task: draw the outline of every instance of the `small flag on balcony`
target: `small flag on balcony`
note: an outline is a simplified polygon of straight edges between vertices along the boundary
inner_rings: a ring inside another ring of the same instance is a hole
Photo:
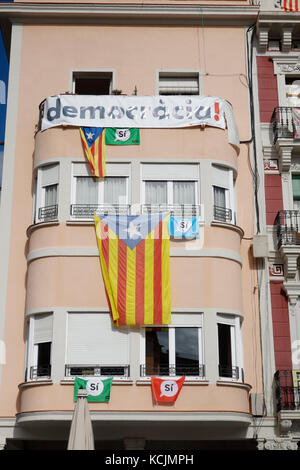
[[[300,109],[298,108],[292,108],[293,129],[293,135],[294,139],[300,139]]]
[[[108,145],[140,145],[140,133],[138,128],[106,128],[105,139],[105,143]]]
[[[289,11],[291,12],[295,11],[299,11],[300,5],[300,0],[279,0],[279,4],[281,8],[285,11]]]
[[[105,379],[101,379],[98,377],[93,377],[89,379],[84,379],[79,377],[75,377],[74,386],[74,402],[76,402],[78,397],[78,390],[81,388],[87,390],[87,402],[107,402],[110,400],[110,396],[111,388],[113,377]]]
[[[169,238],[169,214],[158,213],[149,215],[132,216],[116,215],[95,215],[95,224],[98,243],[101,268],[110,309],[113,321],[116,325],[155,325],[169,324],[171,320],[170,283]]]
[[[185,380],[185,376],[178,379],[163,379],[155,377],[151,377],[152,390],[154,398],[157,403],[170,403],[175,402],[181,390],[183,384]]]
[[[89,162],[92,173],[96,177],[102,178],[106,176],[105,149],[105,129],[100,127],[80,127],[80,133],[82,142],[86,156]]]
[[[170,236],[179,239],[194,239],[200,237],[199,222],[197,217],[187,218],[179,218],[171,216],[170,219]]]

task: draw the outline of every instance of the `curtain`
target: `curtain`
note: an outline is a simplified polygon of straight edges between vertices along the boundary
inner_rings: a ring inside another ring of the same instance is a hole
[[[225,208],[226,208],[226,205],[225,188],[215,186],[213,187],[214,191],[214,205],[218,207]]]
[[[53,184],[45,187],[45,207],[47,207],[52,206],[57,204],[57,192],[58,186],[57,184]]]
[[[99,188],[98,184],[93,177],[76,177],[76,204],[98,204],[98,188]]]
[[[174,200],[173,203],[176,204],[189,204],[194,205],[195,203],[195,182],[191,181],[174,181],[173,184],[173,196]]]
[[[146,181],[145,184],[145,204],[166,204],[168,203],[167,196],[167,181]]]
[[[104,204],[127,204],[126,189],[126,177],[106,177],[104,180]]]

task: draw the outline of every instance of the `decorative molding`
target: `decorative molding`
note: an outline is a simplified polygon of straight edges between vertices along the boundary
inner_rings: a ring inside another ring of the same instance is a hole
[[[279,139],[278,139],[275,146],[279,157],[280,169],[283,172],[289,172],[290,170],[291,163],[292,159],[292,153],[293,147],[290,142],[283,141]]]
[[[259,26],[258,34],[259,46],[259,50],[264,53],[267,52],[268,47],[269,33],[270,28],[269,25],[265,25],[267,26]]]
[[[278,159],[270,159],[264,158],[263,163],[264,161],[264,168],[265,172],[274,171],[278,171],[279,169],[279,163]]]
[[[289,303],[289,310],[290,314],[294,316],[296,314],[296,310],[298,306],[298,301],[300,294],[300,284],[299,282],[291,281],[287,280],[287,281],[283,283],[283,288],[286,293],[288,297]]]
[[[284,268],[283,264],[273,264],[269,266],[269,275],[272,276],[278,277],[279,276],[284,276]]]
[[[284,262],[285,270],[285,274],[287,278],[287,279],[291,279],[294,280],[296,276],[298,269],[298,258],[300,254],[300,252],[299,247],[295,246],[281,246],[279,251],[282,255]]]
[[[186,25],[190,23],[201,25],[204,17],[205,26],[215,24],[236,25],[247,26],[255,22],[259,11],[259,6],[251,5],[193,5],[148,4],[129,3],[123,4],[119,3],[113,4],[112,3],[94,4],[92,8],[89,4],[63,3],[65,4],[52,3],[24,3],[0,4],[0,14],[3,20],[10,21],[14,23],[39,23],[42,21],[49,24],[54,22],[58,24],[62,22],[66,23],[93,24],[97,24],[101,21],[102,24],[123,24],[125,19],[128,24],[133,23],[137,24],[141,22],[150,24],[157,23],[164,24],[181,23]]]
[[[280,420],[279,424],[280,428],[280,431],[282,435],[288,435],[290,433],[292,426],[292,420],[288,419],[282,419],[284,420]]]
[[[282,52],[290,52],[290,51],[292,47],[292,38],[293,26],[291,25],[284,25],[282,28],[281,36],[282,42]]]
[[[259,439],[258,442],[257,449],[260,450],[298,450],[298,446],[297,441],[294,441],[290,438],[276,438],[272,439]]]

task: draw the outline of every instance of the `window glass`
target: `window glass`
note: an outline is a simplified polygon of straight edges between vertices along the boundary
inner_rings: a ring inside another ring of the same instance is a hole
[[[45,187],[45,207],[53,206],[57,204],[57,194],[58,186],[57,184],[53,184]]]
[[[218,339],[219,357],[219,361],[220,375],[226,377],[232,377],[232,355],[231,332],[231,326],[224,324],[218,324]]]
[[[199,351],[198,332],[198,328],[184,327],[175,328],[175,341],[176,363],[176,375],[198,375],[199,371]]]
[[[294,209],[295,209],[299,210],[300,206],[300,175],[296,174],[298,175],[292,175],[292,179],[293,197],[293,203]]]
[[[225,188],[215,186],[213,187],[214,193],[214,205],[219,207],[224,208],[226,207],[226,197]]]
[[[169,334],[167,328],[146,328],[146,375],[169,375]]]

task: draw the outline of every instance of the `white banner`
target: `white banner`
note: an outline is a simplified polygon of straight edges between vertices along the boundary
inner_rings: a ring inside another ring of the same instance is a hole
[[[45,130],[51,127],[64,125],[94,127],[143,128],[172,128],[207,125],[225,129],[224,113],[224,100],[220,98],[195,95],[185,96],[181,95],[167,96],[134,96],[112,95],[99,95],[95,96],[66,94],[50,97],[45,100],[41,128]]]

